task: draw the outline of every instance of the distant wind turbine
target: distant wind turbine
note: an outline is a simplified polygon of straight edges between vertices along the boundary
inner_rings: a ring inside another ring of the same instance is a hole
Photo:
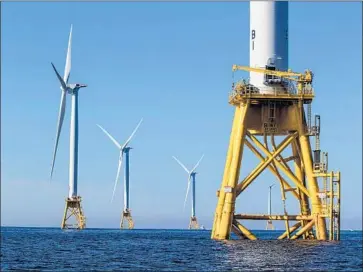
[[[275,184],[271,184],[269,187],[268,204],[268,215],[271,216],[271,200],[272,202],[271,193],[272,187],[276,185]],[[273,225],[272,220],[268,219],[270,220],[267,221],[266,230],[271,229],[269,230],[274,230],[274,226]]]
[[[184,164],[182,164],[174,155],[173,157],[176,161],[188,174],[188,179],[186,195],[184,203],[184,210],[185,208],[186,202],[188,195],[191,181],[192,183],[192,213],[190,222],[189,227],[189,229],[197,229],[199,228],[197,220],[195,213],[195,184],[196,180],[195,175],[196,177],[197,172],[195,172],[196,168],[198,167],[204,156],[204,153],[196,164],[192,169],[191,171],[188,170]]]
[[[116,178],[114,185],[113,193],[112,195],[111,202],[113,201],[118,181],[123,160],[123,154],[126,154],[126,159],[124,179],[124,206],[123,215],[120,227],[123,228],[123,223],[124,217],[129,223],[129,229],[132,229],[134,225],[131,215],[129,207],[129,152],[131,148],[128,145],[141,124],[143,120],[142,118],[130,136],[123,145],[119,144],[109,132],[104,129],[101,125],[97,124],[98,127],[107,135],[120,151],[119,156],[119,160]]]

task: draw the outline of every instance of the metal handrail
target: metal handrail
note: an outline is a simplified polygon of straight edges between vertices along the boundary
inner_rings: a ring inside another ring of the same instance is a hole
[[[279,95],[287,95],[285,94],[298,95],[302,93],[298,93],[296,86],[290,82],[286,81],[282,81],[287,84],[285,85],[287,86],[275,86],[265,87],[267,88],[261,87],[257,88],[252,85],[250,85],[250,80],[249,78],[247,79],[241,79],[233,83],[233,88],[232,92],[228,95],[233,97],[238,94],[246,94],[259,93],[260,95],[264,95],[264,91],[269,91],[265,93],[267,94],[271,94],[271,89],[273,90],[273,94],[278,96]],[[310,85],[306,85],[303,89],[303,93],[301,94],[314,94],[314,90],[312,86]],[[237,90],[237,86],[241,86],[243,90],[243,92]]]

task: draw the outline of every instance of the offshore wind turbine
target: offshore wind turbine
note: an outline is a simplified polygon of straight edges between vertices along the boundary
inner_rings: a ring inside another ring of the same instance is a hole
[[[271,191],[273,186],[275,186],[275,184],[271,184],[269,187],[268,204],[268,215],[271,216],[271,201],[272,203],[271,196]],[[270,219],[267,221],[266,230],[272,230],[276,229],[274,227],[271,219]]]
[[[182,164],[174,155],[173,157],[176,161],[188,174],[188,182],[186,195],[184,203],[184,209],[185,207],[186,202],[188,195],[188,194],[190,187],[190,183],[192,183],[192,204],[191,217],[189,225],[189,229],[199,229],[199,227],[195,211],[196,197],[195,191],[196,177],[197,172],[195,172],[196,169],[199,165],[204,156],[204,153],[196,164],[192,169],[191,171],[188,170],[184,164]]]
[[[74,226],[66,223],[73,215],[76,220],[75,228],[82,229],[85,227],[85,219],[81,205],[81,197],[77,194],[78,176],[78,93],[81,88],[88,87],[84,84],[68,84],[71,68],[71,52],[72,30],[72,26],[71,24],[65,68],[64,77],[62,78],[52,62],[51,64],[61,85],[61,97],[59,111],[55,144],[51,169],[50,179],[52,179],[58,145],[64,118],[66,105],[66,98],[67,94],[71,96],[71,111],[70,134],[70,151],[69,174],[69,193],[66,199],[66,205],[61,226],[62,229]]]
[[[111,202],[113,201],[114,196],[117,184],[118,181],[123,160],[123,156],[125,153],[125,159],[124,180],[124,205],[121,222],[120,224],[120,228],[123,229],[124,220],[128,220],[128,229],[134,229],[134,223],[132,218],[131,213],[129,202],[130,193],[129,190],[129,183],[130,179],[129,172],[129,153],[132,148],[128,146],[129,143],[141,124],[143,120],[142,118],[130,136],[123,145],[119,144],[110,133],[106,131],[103,127],[97,124],[98,127],[107,135],[120,151],[119,156],[119,160],[117,173],[113,191]]]

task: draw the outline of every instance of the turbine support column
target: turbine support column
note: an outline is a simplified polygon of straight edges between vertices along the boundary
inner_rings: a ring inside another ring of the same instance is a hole
[[[195,177],[196,173],[193,173],[192,176],[192,217],[195,217],[195,193],[196,195],[195,188],[195,181],[196,181]]]
[[[129,208],[129,152],[131,148],[130,147],[126,147],[123,152],[125,153],[125,174],[124,191],[124,211],[128,210]]]
[[[69,176],[69,198],[75,198],[77,195],[77,187],[78,165],[78,90],[74,90],[71,95],[71,113],[70,136],[70,153]]]
[[[271,198],[271,192],[272,186],[269,186],[268,204],[268,212],[271,217],[271,205],[272,207],[271,203],[272,199]],[[269,220],[267,221],[266,230],[273,230],[275,229],[273,225],[272,220]]]
[[[125,154],[125,170],[124,191],[124,207],[120,224],[120,228],[123,229],[124,227],[124,222],[126,222],[127,220],[128,225],[128,229],[132,229],[134,228],[134,224],[133,220],[129,206],[129,182],[130,178],[129,173],[129,152],[131,148],[130,147],[126,147],[123,151]]]
[[[194,171],[191,175],[192,179],[192,215],[190,219],[189,228],[190,229],[199,229],[199,226],[196,215],[195,214],[195,203],[196,205],[195,198],[196,193],[195,190],[195,184],[196,180],[195,176],[196,174]]]
[[[77,195],[77,189],[78,167],[78,90],[72,90],[71,97],[72,97],[71,104],[71,114],[70,137],[70,153],[69,176],[69,194],[66,200],[66,204],[61,226],[62,229],[67,229],[71,228],[80,229],[84,229],[86,225],[86,219],[83,212],[81,204],[81,197]],[[68,223],[72,218],[76,220],[74,224]]]

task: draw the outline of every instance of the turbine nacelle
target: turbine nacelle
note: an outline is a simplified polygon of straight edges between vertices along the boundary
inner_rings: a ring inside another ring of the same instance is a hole
[[[66,90],[68,94],[72,94],[76,92],[81,88],[84,88],[88,86],[84,84],[67,84],[67,88]]]
[[[76,92],[77,91],[81,88],[87,87],[87,85],[85,84],[78,84],[80,83],[72,84],[66,84],[66,83],[60,75],[55,67],[53,63],[51,63],[54,70],[60,83],[61,83],[61,88],[63,92],[72,93]]]
[[[124,153],[134,148],[126,146],[124,147],[123,147],[119,150]]]
[[[76,89],[77,88],[78,89],[83,88],[88,86],[85,84],[80,84],[76,83],[78,84],[68,84],[67,88],[68,87],[72,89]]]
[[[123,147],[125,148],[120,148],[119,161],[122,160],[123,156],[123,154],[127,152],[133,148],[129,147]]]

